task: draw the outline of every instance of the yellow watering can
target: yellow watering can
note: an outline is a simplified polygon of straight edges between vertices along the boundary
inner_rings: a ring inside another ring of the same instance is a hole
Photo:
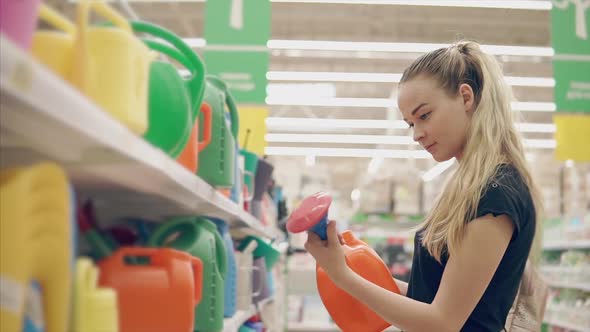
[[[48,6],[41,3],[38,13],[39,18],[62,31],[44,30],[38,30],[34,33],[31,50],[33,56],[60,76],[65,80],[72,83],[72,70],[76,29],[75,25],[66,18]]]
[[[44,163],[30,167],[0,171],[0,288],[2,292],[2,301],[0,301],[0,332],[22,332],[26,289],[32,280],[38,281],[43,291],[43,315],[46,325],[46,332],[61,332],[68,331],[68,324],[71,277],[71,208],[70,188],[64,171],[54,164]]]
[[[148,89],[149,67],[151,62],[155,57],[155,53],[151,53],[142,41],[135,37],[129,23],[124,18],[108,5],[99,1],[81,1],[77,8],[77,26],[78,30],[76,44],[74,80],[82,92],[138,135],[143,135],[148,127]],[[89,16],[92,9],[115,25],[114,27],[105,25],[89,26]]]
[[[119,329],[117,297],[117,293],[112,288],[98,288],[98,269],[90,259],[84,257],[78,259],[76,263],[76,269],[74,294],[73,331],[80,332],[117,332]]]

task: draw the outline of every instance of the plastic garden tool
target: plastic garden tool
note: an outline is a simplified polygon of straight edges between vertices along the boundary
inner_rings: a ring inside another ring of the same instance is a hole
[[[249,193],[248,197],[244,197],[244,200],[250,202],[253,198],[254,194],[255,176],[257,168],[258,162],[258,156],[254,153],[250,151],[245,149],[241,149],[240,153],[244,158],[244,183],[248,188],[248,193]]]
[[[13,0],[0,0],[0,31],[19,46],[24,49],[29,49],[33,32],[35,28],[37,20],[37,8],[41,0],[21,0],[17,1]]]
[[[227,86],[223,81],[216,77],[207,75],[206,80],[205,94],[203,102],[211,106],[212,110],[212,132],[211,141],[209,145],[199,153],[200,164],[197,174],[203,179],[214,187],[223,188],[231,188],[234,183],[234,172],[236,153],[235,149],[239,125],[239,120],[236,106]],[[226,105],[231,119],[229,125],[225,115],[226,109]],[[200,117],[199,122],[200,127],[204,122]],[[201,127],[198,132],[204,132]]]
[[[224,243],[214,223],[205,218],[193,217],[179,217],[167,220],[156,229],[148,241],[148,245],[160,247],[164,246],[174,248],[188,253],[195,257],[200,258],[203,263],[203,283],[202,300],[195,310],[195,326],[194,331],[207,332],[217,332],[223,330],[224,306],[224,280],[227,268],[227,261]]]
[[[150,63],[155,56],[142,41],[135,37],[129,23],[111,7],[102,1],[95,1],[81,0],[77,8],[77,36],[75,46],[75,65],[73,71],[73,79],[77,87],[86,95],[108,113],[138,135],[143,135],[148,127],[148,83]],[[96,25],[89,26],[89,18],[91,10],[99,14],[114,24],[114,26]]]
[[[240,251],[235,252],[236,259],[238,267],[237,294],[237,306],[238,310],[248,311],[251,308],[253,296],[258,296],[262,289],[253,290],[254,271],[261,273],[258,269],[253,266],[253,252],[257,246],[257,241],[250,241],[245,248]]]
[[[257,243],[256,249],[253,252],[253,258],[264,257],[265,261],[265,267],[271,269],[278,261],[280,257],[280,253],[272,244],[272,242],[267,241],[259,237],[250,235],[244,238],[240,243],[238,247],[241,251],[248,247],[249,243],[253,241]]]
[[[70,301],[72,240],[71,229],[71,206],[70,187],[64,171],[56,165],[49,163],[44,163],[29,167],[4,170],[0,172],[0,285],[2,292],[2,305],[0,305],[0,331],[23,331],[25,292],[32,281],[38,282],[42,289],[43,297],[43,317],[47,332],[62,332],[68,330]]]
[[[82,257],[77,260],[74,289],[73,324],[73,331],[92,332],[101,332],[106,331],[119,332],[119,314],[117,302],[117,294],[112,288],[98,288],[98,269],[89,258]]]
[[[359,301],[335,285],[320,266],[316,264],[316,280],[319,293],[323,303],[334,321],[343,332],[356,332],[360,331],[373,332],[379,332],[391,325]],[[342,237],[344,242],[343,246],[346,262],[353,271],[368,280],[388,290],[399,294],[399,289],[385,264],[374,250],[369,246],[355,237],[351,231],[344,231]],[[321,239],[326,240],[327,217],[328,209],[332,201],[331,196],[324,192],[319,192],[305,199],[297,209],[292,213],[287,222],[287,231],[294,233],[299,233],[307,230],[316,233]]]
[[[194,99],[193,104],[191,123],[191,129],[190,136],[183,150],[177,158],[177,161],[187,169],[193,173],[198,172],[199,158],[199,153],[207,147],[211,141],[212,119],[212,110],[210,105],[202,102],[204,92],[205,82],[202,82],[202,86],[201,94],[197,95],[195,92],[195,87],[186,87],[192,90],[194,95],[191,97]],[[170,56],[188,68],[193,67],[188,58],[177,50],[169,47],[163,44],[158,44],[151,40],[146,42],[152,47],[155,47],[162,52]],[[192,73],[194,79],[198,73]],[[199,139],[202,132],[202,140]]]
[[[224,282],[224,317],[233,317],[236,312],[237,284],[237,272],[236,259],[234,251],[234,247],[227,223],[223,220],[214,218],[208,218],[214,222],[224,242],[227,261],[227,271]]]
[[[153,50],[166,55],[182,64],[190,72],[191,76],[185,79],[178,73],[178,69],[171,63],[166,61],[153,61],[150,66],[149,89],[149,127],[144,136],[149,142],[160,148],[173,158],[177,158],[184,149],[193,129],[194,121],[198,115],[204,91],[205,69],[201,60],[189,46],[173,33],[159,26],[145,22],[134,21],[130,23],[135,33],[146,33],[153,37],[157,37],[169,43],[174,48],[150,39],[144,39],[144,43]]]
[[[39,5],[39,18],[57,29],[61,31],[47,30],[38,30],[34,33],[31,50],[33,56],[65,80],[72,83],[72,73],[74,62],[74,49],[76,34],[76,27],[73,23],[56,11],[45,4]]]
[[[99,262],[100,270],[99,284],[103,287],[111,287],[117,291],[120,320],[120,332],[191,332],[194,325],[194,309],[201,299],[201,289],[203,274],[203,265],[200,259],[173,249],[161,248],[121,247],[111,256]],[[142,261],[142,264],[131,263],[131,261]]]

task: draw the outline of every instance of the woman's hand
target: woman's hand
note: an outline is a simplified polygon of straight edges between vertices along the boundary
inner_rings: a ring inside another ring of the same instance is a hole
[[[321,240],[319,236],[312,232],[308,232],[308,238],[304,248],[314,257],[316,261],[328,275],[332,281],[338,284],[346,278],[352,271],[346,263],[343,249],[342,248],[343,241],[336,229],[336,221],[330,221],[327,228],[327,241]]]

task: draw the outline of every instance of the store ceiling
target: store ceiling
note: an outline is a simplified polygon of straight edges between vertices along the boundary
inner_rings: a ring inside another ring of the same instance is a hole
[[[483,44],[521,46],[550,47],[550,10],[529,10],[390,5],[299,3],[294,2],[272,2],[271,40],[306,40],[364,42],[449,43],[462,38],[474,39]],[[352,51],[312,51],[271,49],[270,72],[294,72],[381,73],[391,74],[400,73],[420,54],[411,53]],[[371,158],[316,157],[314,166],[306,166],[306,156],[289,157],[273,156],[279,182],[284,183],[288,194],[292,196],[302,191],[301,173],[325,183],[317,188],[331,190],[349,204],[350,191],[370,181],[367,171]],[[205,3],[198,1],[130,1],[131,6],[140,18],[163,26],[186,38],[202,38]],[[269,105],[271,117],[400,120],[396,110],[383,107],[349,107]],[[269,80],[270,84],[288,84],[315,83],[313,90],[330,94],[338,98],[395,98],[396,84],[389,82],[281,81]],[[420,181],[420,174],[436,164],[433,160],[386,159],[378,170],[379,178],[392,177],[397,183],[411,187],[411,183]],[[498,56],[499,60],[503,63],[505,74],[510,76],[552,78],[551,57],[535,56]],[[529,155],[535,166],[535,170],[547,191],[554,191],[557,186],[558,163],[552,160],[552,149],[529,149]],[[367,149],[417,149],[407,144],[394,145],[323,143],[283,143],[273,142],[268,145],[276,148],[286,146]],[[514,86],[513,90],[518,102],[553,102],[553,88]],[[409,135],[408,129],[340,129],[312,131],[316,134]],[[521,112],[527,123],[552,124],[552,112]],[[47,2],[71,14],[73,3],[63,0],[48,0]],[[524,137],[536,139],[552,139],[552,133],[526,133]],[[273,133],[311,133],[303,129],[291,131],[270,128]],[[309,96],[299,94],[292,97],[305,101]],[[313,161],[308,157],[308,165]]]

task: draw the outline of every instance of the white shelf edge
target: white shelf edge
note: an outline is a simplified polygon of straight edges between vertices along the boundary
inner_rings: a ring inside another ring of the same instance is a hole
[[[246,322],[246,320],[255,315],[257,311],[255,306],[253,304],[250,309],[247,311],[240,310],[236,312],[236,313],[233,317],[224,319],[224,325],[223,332],[237,332],[239,328],[242,324]]]
[[[569,283],[565,282],[547,281],[547,284],[551,287],[557,288],[572,289],[581,290],[583,291],[590,292],[590,283]]]
[[[275,231],[266,228],[254,217],[242,209],[236,204],[220,194],[203,180],[188,171],[164,153],[130,131],[64,81],[35,60],[31,55],[14,45],[11,41],[0,35],[0,88],[2,92],[15,98],[21,103],[33,109],[38,114],[68,128],[74,136],[83,137],[91,142],[100,142],[100,147],[112,151],[123,161],[137,163],[132,166],[142,167],[151,174],[156,174],[171,187],[156,188],[140,183],[143,188],[134,188],[132,182],[138,183],[138,179],[111,178],[117,183],[131,190],[137,190],[142,193],[158,195],[199,214],[200,203],[209,204],[232,225],[247,227],[251,232],[264,237],[272,238],[276,236]],[[57,151],[55,147],[46,142],[35,142],[51,153]],[[91,172],[101,173],[100,165],[87,165]],[[19,117],[3,109],[3,122],[11,116]]]
[[[590,332],[590,328],[586,328],[560,320],[557,320],[553,319],[549,320],[545,319],[544,322],[549,325],[569,329],[578,332]]]
[[[564,241],[549,243],[544,244],[543,247],[544,250],[557,250],[580,249],[590,249],[590,240],[574,240],[570,241]]]

